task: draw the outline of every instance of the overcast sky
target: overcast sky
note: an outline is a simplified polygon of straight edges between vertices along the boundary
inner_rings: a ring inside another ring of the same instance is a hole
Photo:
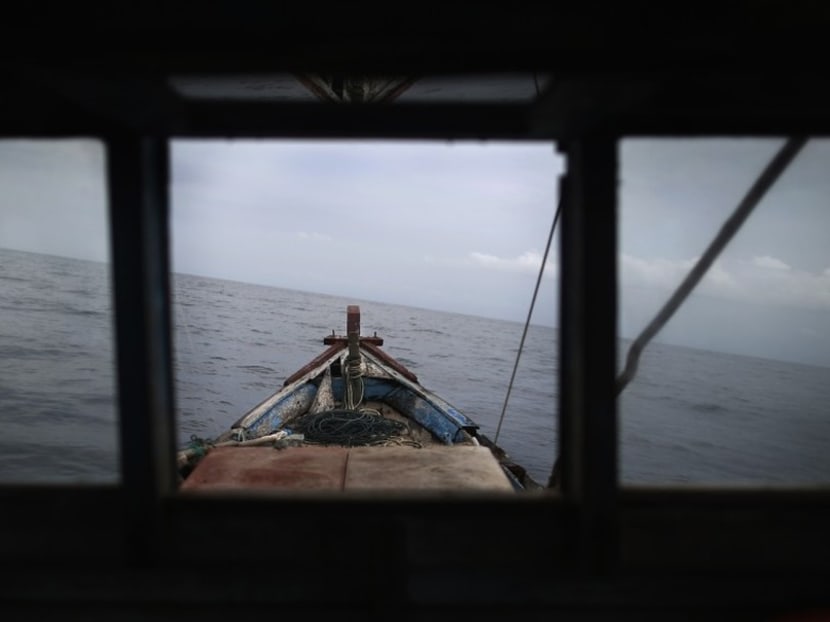
[[[209,274],[291,288],[406,305],[517,319],[526,317],[556,206],[556,180],[562,164],[552,145],[508,145],[353,142],[327,143],[185,143],[174,145],[173,227],[176,270]],[[539,312],[538,320],[553,325],[556,313],[550,304]],[[555,291],[552,268],[543,299],[549,300]]]
[[[554,215],[562,160],[551,144],[445,143],[175,141],[172,150],[172,215],[173,269],[177,271],[348,297],[525,321]],[[692,297],[656,339],[696,347],[830,365],[830,253],[826,239],[830,231],[830,141],[811,141],[761,204]],[[679,283],[783,140],[623,141],[620,152],[621,335],[634,338]],[[78,141],[49,142],[0,141],[0,247],[104,261],[107,257],[103,151],[98,143]],[[551,250],[533,322],[556,325],[557,249]]]

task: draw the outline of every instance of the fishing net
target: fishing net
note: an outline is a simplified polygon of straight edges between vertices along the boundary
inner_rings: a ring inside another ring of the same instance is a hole
[[[358,410],[336,409],[305,415],[293,423],[292,428],[296,431],[303,433],[307,442],[328,445],[358,446],[386,444],[391,441],[407,436],[409,432],[408,427],[402,422],[390,419],[368,409]]]

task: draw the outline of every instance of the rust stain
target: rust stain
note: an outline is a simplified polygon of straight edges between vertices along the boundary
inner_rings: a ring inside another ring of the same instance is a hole
[[[317,489],[342,490],[345,476],[347,449],[338,447],[302,447],[279,450],[269,447],[218,447],[211,450],[182,484],[181,490],[271,489],[275,490],[298,489]]]

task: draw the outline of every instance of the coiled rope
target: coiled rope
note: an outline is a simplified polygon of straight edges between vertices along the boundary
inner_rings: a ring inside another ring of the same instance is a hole
[[[407,438],[409,428],[402,422],[387,418],[370,409],[357,410],[343,409],[335,409],[306,415],[297,420],[292,427],[304,434],[306,442],[327,445],[361,446],[370,445],[421,445]]]
[[[362,362],[360,358],[347,358],[345,369],[345,388],[344,405],[346,410],[357,410],[364,397],[363,370]]]
[[[343,408],[306,414],[291,424],[293,429],[302,433],[306,442],[314,444],[347,446],[386,445],[405,445],[421,447],[420,443],[410,438],[408,426],[402,422],[384,417],[379,411],[368,407],[360,408],[364,395],[364,367],[361,357],[346,357],[343,368],[345,386]]]

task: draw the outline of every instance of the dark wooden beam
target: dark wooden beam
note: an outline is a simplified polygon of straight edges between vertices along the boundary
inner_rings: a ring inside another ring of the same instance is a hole
[[[173,399],[168,233],[168,142],[161,138],[125,133],[106,137],[114,292],[122,486],[126,501],[124,520],[129,549],[136,560],[151,561],[163,545],[161,499],[176,489],[174,408]]]
[[[181,122],[168,128],[171,134],[184,137],[196,137],[205,135],[242,137],[275,136],[302,138],[352,138],[357,139],[369,137],[400,139],[482,139],[551,138],[532,134],[525,105],[462,104],[326,104],[321,103],[301,104],[277,104],[246,102],[200,102],[189,104]]]
[[[560,393],[559,462],[563,498],[575,508],[572,532],[573,557],[578,560],[580,570],[590,573],[603,573],[613,570],[618,560],[617,471],[617,415],[615,398],[617,295],[617,140],[613,135],[585,135],[564,145],[567,161],[567,173],[563,184],[564,198],[562,210],[560,304]]]
[[[647,1],[507,4],[489,3],[476,5],[474,10],[466,3],[421,3],[406,8],[403,18],[374,7],[359,8],[352,4],[314,5],[235,0],[195,6],[190,2],[138,3],[114,6],[77,2],[70,4],[33,2],[18,6],[0,27],[0,55],[4,58],[54,58],[56,49],[65,62],[125,68],[167,63],[177,71],[203,71],[212,68],[248,71],[280,66],[284,69],[330,71],[347,69],[407,71],[418,69],[509,69],[537,66],[592,70],[614,67],[620,69],[646,65],[666,67],[710,63],[780,67],[791,63],[821,65],[826,54],[830,11],[823,3],[806,0],[716,3],[655,3]]]
[[[138,568],[121,545],[125,526],[120,520],[123,493],[111,488],[0,487],[0,554],[15,569],[0,582],[0,610],[13,617],[108,619],[142,612],[160,619],[258,619],[267,610],[307,612],[322,609],[362,616],[380,603],[418,614],[501,611],[580,619],[611,615],[616,619],[773,619],[771,615],[827,607],[830,501],[827,490],[789,491],[643,489],[620,492],[619,512],[623,550],[618,574],[586,577],[561,546],[569,540],[567,503],[554,496],[443,498],[369,498],[304,495],[296,497],[221,495],[171,497],[165,504],[164,518],[173,535],[158,567]]]
[[[531,132],[554,137],[558,140],[567,141],[587,133],[611,132],[620,135],[653,136],[693,136],[722,135],[739,136],[830,135],[830,89],[826,88],[821,72],[801,67],[792,68],[783,75],[761,66],[742,71],[727,67],[686,67],[670,71],[629,71],[555,75],[529,111]]]
[[[568,141],[584,133],[610,131],[622,136],[651,136],[656,137],[830,135],[830,97],[809,89],[787,98],[767,98],[754,82],[746,84],[748,96],[724,93],[712,100],[698,92],[680,89],[654,96],[666,86],[645,81],[617,92],[614,80],[585,88],[568,88],[536,104],[403,104],[346,104],[181,100],[166,96],[157,83],[145,92],[139,84],[124,83],[122,88],[91,87],[86,91],[65,86],[51,90],[45,84],[36,89],[17,91],[0,100],[0,135],[22,137],[102,136],[120,128],[175,138],[291,138],[455,140],[495,140]]]

